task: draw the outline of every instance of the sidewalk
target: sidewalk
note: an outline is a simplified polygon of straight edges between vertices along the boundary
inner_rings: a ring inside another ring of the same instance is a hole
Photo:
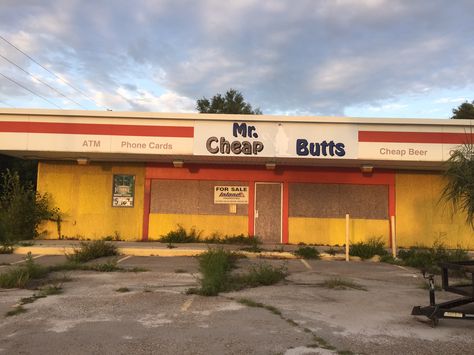
[[[214,244],[198,243],[173,243],[170,249],[167,243],[153,242],[140,242],[112,241],[118,247],[120,254],[135,256],[158,256],[162,257],[185,256],[195,256],[205,252],[210,248],[221,248],[237,251],[248,246],[244,245]],[[31,246],[20,246],[14,249],[14,254],[25,254],[30,253],[36,255],[63,255],[66,253],[72,253],[74,249],[79,247],[81,241],[73,240],[35,240]],[[243,254],[249,257],[274,257],[290,259],[297,258],[291,252],[296,246],[278,245],[265,245],[260,247],[266,249],[260,253],[240,251]],[[284,251],[279,251],[283,248]]]

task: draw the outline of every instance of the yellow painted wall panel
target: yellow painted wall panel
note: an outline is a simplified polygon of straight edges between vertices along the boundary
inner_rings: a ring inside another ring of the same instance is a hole
[[[429,173],[396,173],[396,215],[397,245],[405,247],[419,245],[432,246],[435,241],[443,242],[446,246],[454,248],[460,246],[470,249],[474,249],[474,234],[472,230],[465,222],[465,214],[460,212],[453,215],[451,206],[440,200],[441,192],[446,182],[441,174]]]
[[[123,240],[136,240],[141,239],[143,218],[144,178],[145,169],[142,164],[128,165],[104,163],[102,164],[78,165],[74,163],[68,163],[40,162],[38,169],[38,192],[51,194],[54,206],[59,207],[65,215],[65,219],[62,225],[62,235],[69,237],[81,236],[85,238],[99,239],[117,232]],[[112,187],[114,174],[126,174],[135,175],[135,199],[133,208],[112,207]],[[58,235],[54,223],[46,223],[44,227],[47,233],[47,238],[56,239]]]
[[[345,244],[345,219],[339,218],[311,218],[293,217],[289,219],[289,243],[294,244],[300,243],[324,245],[341,245]],[[365,241],[372,237],[381,237],[388,247],[389,243],[389,220],[360,219],[350,219],[350,243]]]
[[[182,225],[188,232],[191,228],[195,228],[198,232],[202,231],[201,237],[205,238],[215,233],[221,235],[237,235],[242,234],[246,235],[248,230],[248,216],[243,216],[205,215],[171,214],[150,214],[149,227],[149,239],[157,239],[161,236],[173,230],[176,230],[178,225]]]

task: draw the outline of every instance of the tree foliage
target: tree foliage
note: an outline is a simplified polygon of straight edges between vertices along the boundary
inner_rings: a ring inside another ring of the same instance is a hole
[[[20,178],[21,184],[31,184],[36,187],[37,172],[37,168],[38,164],[37,160],[27,160],[19,158],[4,155],[0,154],[0,175],[4,174],[8,169],[12,172],[17,172]],[[2,186],[0,183],[0,194],[2,194]]]
[[[450,119],[474,119],[474,101],[470,102],[472,103],[466,102],[465,102],[458,106],[457,108],[453,109],[453,115]]]
[[[253,109],[251,105],[245,101],[243,96],[238,90],[231,89],[226,92],[224,96],[220,94],[214,95],[210,100],[206,98],[198,99],[196,103],[196,109],[201,113],[209,113],[232,114],[245,114],[258,115],[263,114],[259,108]]]
[[[0,187],[3,192],[0,196],[0,243],[4,243],[13,242],[19,240],[32,239],[37,236],[37,228],[42,221],[47,220],[55,220],[59,210],[50,207],[50,197],[46,194],[38,194],[31,183],[22,183],[18,173],[7,170],[0,175]]]
[[[445,175],[447,182],[442,192],[441,199],[451,203],[455,212],[460,209],[466,213],[466,221],[474,229],[474,146],[471,144],[464,144],[463,146],[453,152],[453,153],[447,162],[448,166]]]

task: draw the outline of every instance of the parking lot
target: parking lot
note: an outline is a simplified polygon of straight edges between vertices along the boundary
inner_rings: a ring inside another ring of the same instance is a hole
[[[186,290],[198,284],[198,261],[192,257],[151,257],[121,256],[116,259],[120,266],[126,268],[138,267],[149,270],[144,272],[113,272],[75,271],[59,272],[57,277],[71,280],[62,284],[63,293],[42,298],[24,306],[28,312],[9,317],[2,316],[14,307],[22,297],[30,296],[36,291],[21,289],[0,289],[0,353],[11,354],[152,354],[330,354],[335,353],[396,354],[471,354],[474,340],[474,322],[450,320],[441,320],[438,328],[432,328],[426,319],[413,317],[410,313],[413,305],[427,305],[429,293],[423,287],[423,279],[416,270],[387,264],[363,262],[240,259],[238,265],[241,270],[255,263],[265,262],[286,267],[289,274],[286,280],[275,285],[255,288],[208,297],[186,294]],[[341,278],[355,283],[364,289],[333,289],[322,287],[321,282]],[[0,255],[0,272],[24,261],[23,255]],[[63,256],[35,256],[35,262],[44,265],[53,265],[65,261]],[[439,299],[448,299],[450,294],[438,293]],[[119,288],[129,292],[118,292]]]

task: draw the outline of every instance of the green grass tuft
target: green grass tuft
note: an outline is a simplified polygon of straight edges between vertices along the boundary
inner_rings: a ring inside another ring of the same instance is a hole
[[[117,292],[123,293],[130,292],[130,289],[126,287],[121,287],[115,290]]]
[[[285,278],[286,274],[286,269],[273,267],[267,264],[260,264],[252,267],[248,273],[232,275],[231,271],[235,266],[239,255],[221,248],[211,249],[199,256],[199,269],[202,275],[200,282],[200,287],[188,290],[188,293],[194,293],[206,296],[214,296],[220,293],[235,290],[239,290],[248,287],[255,287],[263,285],[271,285]]]
[[[5,316],[8,317],[17,315],[23,313],[27,312],[27,310],[23,307],[21,305],[14,308],[14,309],[7,312],[6,312]]]
[[[369,241],[355,243],[350,245],[349,250],[349,254],[352,256],[356,256],[362,259],[369,259],[376,255],[383,256],[387,255],[388,253],[382,240],[382,236],[377,238],[373,237],[368,240]]]
[[[35,263],[32,257],[30,252],[26,258],[25,263],[21,265],[10,269],[0,275],[0,288],[25,288],[30,280],[39,279],[45,277],[48,273],[48,269]]]
[[[79,248],[75,249],[72,254],[66,254],[67,259],[72,262],[80,263],[103,257],[114,256],[118,255],[118,251],[116,245],[106,241],[102,240],[94,240],[96,241],[85,242],[81,242]]]
[[[439,242],[435,242],[431,248],[423,247],[413,247],[409,249],[402,249],[398,251],[398,256],[402,263],[404,265],[416,268],[434,274],[439,274],[441,270],[438,264],[440,263],[447,262],[466,261],[470,259],[467,251],[460,247],[453,249],[447,249],[443,243]]]
[[[293,253],[296,253],[294,254],[301,257],[305,259],[320,259],[320,255],[319,251],[315,248],[310,246],[299,246],[297,250]]]
[[[200,241],[201,232],[197,232],[193,227],[190,231],[189,234],[184,227],[180,225],[178,225],[177,229],[169,232],[161,237],[159,241],[163,243],[169,243],[170,246],[172,242],[173,243],[196,243]]]

